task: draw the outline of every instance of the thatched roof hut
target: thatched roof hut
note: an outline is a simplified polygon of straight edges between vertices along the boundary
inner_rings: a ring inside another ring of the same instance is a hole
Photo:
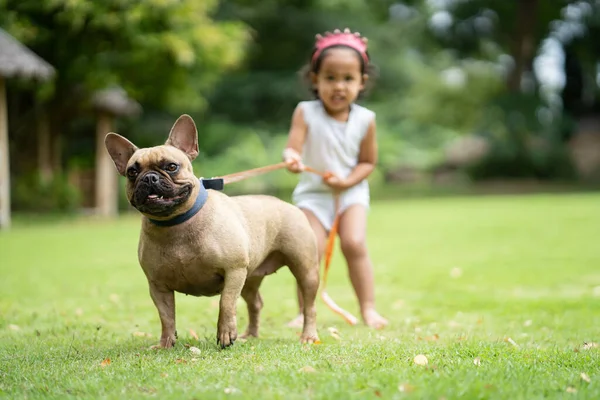
[[[133,116],[139,114],[141,111],[141,105],[134,100],[128,97],[124,89],[117,87],[113,87],[97,91],[92,97],[92,104],[95,109],[99,111],[108,113],[115,116]]]
[[[8,137],[8,127],[5,79],[17,78],[44,80],[50,79],[55,72],[53,67],[15,39],[4,30],[0,29],[0,228],[8,228],[10,225],[10,171]]]
[[[55,72],[53,67],[15,39],[4,30],[0,29],[0,75],[4,78],[10,78],[19,77],[27,79],[33,79],[46,80],[52,77]]]
[[[112,160],[105,148],[104,140],[107,133],[113,130],[114,120],[117,117],[135,116],[141,113],[142,109],[139,103],[128,97],[124,89],[117,87],[113,87],[96,92],[92,97],[91,102],[98,115],[96,133],[96,160],[95,199],[96,209],[98,214],[105,217],[113,217],[117,215],[118,209],[118,176]]]

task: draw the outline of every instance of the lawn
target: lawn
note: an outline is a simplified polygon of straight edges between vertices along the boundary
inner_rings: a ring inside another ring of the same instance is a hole
[[[600,398],[600,328],[600,195],[595,194],[435,198],[374,202],[370,219],[369,244],[376,271],[378,306],[390,320],[390,327],[381,331],[349,326],[319,302],[318,323],[322,343],[310,346],[298,343],[298,331],[284,326],[296,313],[293,279],[287,268],[265,280],[262,291],[265,302],[260,338],[237,343],[223,352],[216,347],[217,298],[176,297],[179,340],[174,350],[149,350],[157,342],[161,326],[136,257],[139,217],[130,215],[112,222],[83,219],[33,221],[21,218],[10,233],[0,233],[0,396],[8,398],[192,398],[305,399],[396,398],[443,399],[467,398],[506,399],[564,398]],[[339,304],[355,313],[357,309],[340,251],[335,252],[328,292]],[[239,301],[238,330],[245,328],[245,306]],[[428,365],[417,365],[413,359],[420,354],[427,358]]]

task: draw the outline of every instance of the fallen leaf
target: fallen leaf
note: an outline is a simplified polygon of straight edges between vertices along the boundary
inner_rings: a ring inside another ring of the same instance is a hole
[[[380,397],[382,397],[382,395],[380,391],[379,390],[375,390],[374,392],[375,396]]]
[[[236,388],[230,387],[232,388],[225,388],[224,391],[225,394],[231,394],[239,392],[240,391]]]
[[[189,351],[194,354],[198,355],[201,354],[201,350],[198,348],[193,346],[189,348]]]
[[[152,335],[148,333],[136,331],[131,334],[136,337],[152,337]]]
[[[247,339],[245,338],[238,338],[236,341],[236,343],[246,343],[247,341]]]
[[[406,383],[399,385],[398,388],[399,391],[405,393],[410,393],[414,391],[415,391],[416,387],[408,383]]]
[[[313,342],[313,344],[318,345],[322,344],[321,340],[319,339],[317,339],[317,340]]]
[[[193,362],[197,362],[198,360],[198,358],[193,358],[189,361]]]
[[[168,373],[161,373],[161,377],[165,378],[169,376]]]
[[[423,366],[428,364],[428,360],[426,356],[422,354],[418,354],[420,355],[415,356],[413,360],[415,364]]]
[[[105,367],[111,364],[111,362],[110,358],[105,358],[100,364],[100,366],[104,368]]]
[[[193,329],[189,329],[189,332],[192,337],[196,340],[199,340],[199,338],[197,334]]]
[[[448,326],[451,328],[457,328],[461,327],[461,324],[455,321],[452,320],[448,322]]]
[[[397,310],[403,308],[405,304],[404,300],[401,300],[401,299],[394,302],[392,308]]]
[[[17,325],[13,324],[9,324],[8,327],[11,330],[15,331],[19,331],[20,329],[21,328]]]
[[[316,371],[313,367],[309,366],[304,366],[298,370],[298,372],[309,373],[315,373]]]
[[[180,364],[187,364],[187,360],[183,359],[177,359],[176,358],[175,363]]]
[[[566,388],[566,392],[571,393],[577,393],[577,389],[571,386],[570,386]]]
[[[580,375],[581,379],[588,383],[592,382],[591,381],[590,377],[585,373],[583,371]]]
[[[593,348],[597,348],[598,346],[598,344],[593,342],[585,342],[583,346],[584,351],[585,350],[588,350]]]
[[[507,342],[516,347],[520,347],[519,346],[512,338],[508,337],[507,338],[503,339]]]
[[[462,270],[463,269],[456,267],[450,271],[450,277],[455,279],[460,277],[461,275],[462,277]]]
[[[473,361],[474,365],[479,366],[481,365],[481,361],[480,357],[476,357]]]
[[[439,340],[439,335],[437,334],[433,334],[435,335],[425,337],[424,340],[427,341],[435,341]]]
[[[339,335],[339,331],[334,327],[329,327],[328,330],[330,334],[330,336],[337,340],[341,340],[341,336]]]
[[[524,326],[527,327],[531,326],[533,322],[532,320],[527,320],[524,322]]]

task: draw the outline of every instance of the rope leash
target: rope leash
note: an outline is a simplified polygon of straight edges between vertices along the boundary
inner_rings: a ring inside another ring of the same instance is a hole
[[[338,231],[340,215],[339,212],[339,194],[335,194],[335,217],[327,241],[324,256],[324,269],[321,288],[321,297],[325,304],[335,313],[339,315],[350,325],[357,325],[358,319],[349,312],[337,305],[334,300],[330,297],[326,291],[327,280],[336,237]],[[278,163],[225,175],[219,178],[223,180],[223,184],[227,184],[237,182],[287,167],[285,162]],[[318,175],[325,179],[330,176],[330,174],[316,170],[305,165],[304,170]]]

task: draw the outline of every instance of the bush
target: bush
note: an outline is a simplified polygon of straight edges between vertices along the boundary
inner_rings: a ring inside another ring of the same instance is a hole
[[[13,180],[12,196],[11,200],[13,209],[17,211],[44,212],[56,211],[65,212],[75,211],[81,205],[81,194],[78,189],[69,183],[65,175],[57,175],[47,182],[43,181],[38,173],[31,174],[17,177]]]
[[[489,118],[495,122],[484,129],[481,134],[490,143],[490,150],[487,156],[469,168],[468,172],[471,177],[478,180],[494,178],[531,178],[547,180],[566,180],[575,178],[575,171],[563,138],[566,121],[556,115],[550,124],[542,124],[537,120],[536,110],[537,104],[531,99],[520,99],[524,104],[517,109],[507,106],[492,108],[488,111],[495,114],[495,118]]]

